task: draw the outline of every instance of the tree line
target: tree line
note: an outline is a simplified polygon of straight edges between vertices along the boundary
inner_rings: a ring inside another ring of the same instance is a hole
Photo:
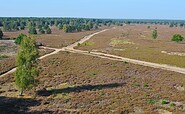
[[[111,24],[118,25],[123,25],[123,22],[118,20],[99,19],[93,19],[75,18],[15,18],[5,17],[1,17],[0,20],[0,27],[3,28],[3,31],[16,31],[21,30],[28,29],[30,34],[35,34],[39,33],[42,34],[46,33],[49,34],[52,32],[50,28],[50,27],[55,26],[67,33],[70,32],[77,32],[86,31],[94,29],[98,29],[101,26],[110,26]]]
[[[110,25],[122,26],[125,24],[152,24],[169,25],[169,27],[184,27],[185,29],[185,20],[158,20],[130,19],[98,19],[78,18],[46,18],[26,17],[28,18],[20,17],[0,17],[0,28],[4,31],[16,31],[23,30],[27,29],[30,34],[52,34],[51,27],[54,26],[58,27],[58,29],[62,30],[67,33],[75,32],[88,31],[93,29],[97,29],[102,26],[112,26]]]

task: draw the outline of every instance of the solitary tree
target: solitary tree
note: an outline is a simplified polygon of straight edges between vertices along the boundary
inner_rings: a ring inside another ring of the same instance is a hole
[[[182,42],[184,39],[184,37],[179,34],[175,34],[173,35],[171,40],[177,42]]]
[[[15,40],[15,44],[20,45],[23,40],[24,37],[28,37],[24,34],[19,34],[17,38]]]
[[[155,30],[153,30],[152,34],[152,38],[155,39],[158,37],[158,33],[156,28]]]
[[[23,40],[21,44],[21,47],[18,53],[16,60],[17,70],[16,68],[15,82],[20,91],[20,96],[22,96],[24,91],[30,89],[35,82],[35,78],[34,77],[38,75],[38,71],[36,69],[37,62],[38,56],[38,51],[36,47],[36,43],[34,39],[29,37],[24,36]]]
[[[4,35],[1,29],[0,30],[0,39],[2,39],[3,35]]]

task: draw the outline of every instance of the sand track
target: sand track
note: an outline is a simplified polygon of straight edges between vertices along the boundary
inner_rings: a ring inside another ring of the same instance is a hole
[[[44,59],[46,57],[56,54],[61,51],[65,51],[73,53],[83,54],[86,55],[93,56],[105,59],[120,61],[124,61],[134,64],[143,65],[141,66],[146,66],[150,67],[157,68],[161,69],[175,72],[183,74],[185,74],[185,68],[175,67],[177,66],[172,66],[164,64],[160,64],[149,62],[143,61],[127,58],[114,55],[108,54],[97,52],[93,52],[78,50],[77,50],[73,48],[79,45],[77,44],[81,44],[88,40],[94,36],[101,33],[106,31],[110,29],[107,29],[100,31],[84,37],[84,38],[66,47],[61,48],[61,49],[46,47],[43,46],[39,48],[48,49],[56,50],[53,52],[40,57],[39,59]],[[0,77],[7,76],[5,75],[10,74],[16,71],[16,68],[14,68],[10,70],[0,76]]]

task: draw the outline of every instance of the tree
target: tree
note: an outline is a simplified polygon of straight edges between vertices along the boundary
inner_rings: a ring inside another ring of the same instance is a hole
[[[20,22],[20,30],[24,30],[25,28],[25,23],[24,22]]]
[[[31,26],[29,29],[29,34],[37,34],[37,32],[34,26]]]
[[[174,25],[172,24],[170,24],[169,27],[174,27]]]
[[[42,27],[39,27],[39,33],[41,34],[45,34],[45,32]]]
[[[61,23],[58,25],[59,30],[61,30],[63,27]]]
[[[155,30],[153,30],[152,34],[152,38],[155,39],[158,37],[158,33],[156,28]]]
[[[1,29],[0,30],[0,39],[2,39],[3,35],[4,35]]]
[[[40,30],[39,28],[39,33],[41,34],[45,34],[45,31],[41,28]]]
[[[20,30],[24,30],[25,28],[25,27],[22,23],[20,26]]]
[[[18,53],[16,60],[17,70],[16,68],[15,83],[18,88],[19,88],[20,92],[20,96],[22,96],[24,91],[30,89],[33,85],[35,83],[35,79],[34,77],[38,75],[38,72],[36,68],[38,57],[38,51],[36,47],[36,43],[34,39],[29,37],[24,37],[24,38],[21,44],[21,47]]]
[[[28,37],[24,34],[19,34],[17,38],[15,39],[15,43],[16,45],[20,45],[24,37]]]
[[[63,31],[67,33],[68,31],[68,27],[65,23],[63,26]]]
[[[87,25],[86,24],[84,30],[90,30],[89,26]]]
[[[11,22],[10,25],[11,30],[19,30],[19,29],[16,22]]]
[[[50,28],[48,27],[46,30],[47,35],[48,34],[51,34],[52,32]]]
[[[184,37],[179,34],[175,34],[173,35],[171,40],[177,42],[182,42],[184,39]]]
[[[46,23],[44,26],[44,28],[46,31],[49,27],[50,26]]]
[[[8,22],[4,22],[3,25],[4,32],[5,31],[11,31],[11,28],[9,23]]]
[[[93,28],[93,23],[89,21],[87,25],[88,25],[90,30],[91,29]]]

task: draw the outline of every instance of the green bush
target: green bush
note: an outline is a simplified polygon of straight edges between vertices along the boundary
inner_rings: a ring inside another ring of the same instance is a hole
[[[158,33],[156,29],[154,30],[153,30],[152,34],[152,38],[155,39],[158,37]]]
[[[165,101],[167,100],[163,100],[162,99],[161,104],[168,104],[170,102]]]
[[[143,87],[148,87],[148,84],[144,84]]]
[[[173,35],[171,40],[177,42],[182,42],[184,39],[184,37],[179,34],[175,34]]]
[[[174,103],[170,103],[171,108],[172,107],[176,106],[176,104]]]
[[[16,45],[20,45],[24,37],[28,37],[24,34],[19,34],[17,38],[15,39],[15,43]]]

